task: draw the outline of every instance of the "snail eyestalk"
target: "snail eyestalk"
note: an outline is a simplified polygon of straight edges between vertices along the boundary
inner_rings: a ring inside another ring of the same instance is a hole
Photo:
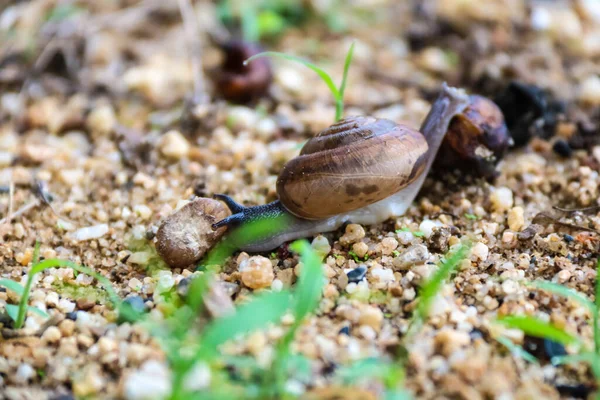
[[[336,122],[342,119],[344,108],[343,98],[346,86],[348,73],[353,55],[355,43],[353,41],[345,58],[344,70],[342,80],[339,87],[336,86],[331,76],[321,68],[304,59],[291,55],[279,52],[268,51],[259,53],[245,60],[243,65],[247,65],[252,61],[258,58],[265,57],[277,57],[282,58],[300,63],[311,69],[318,74],[328,87],[334,97],[336,107],[335,122]]]

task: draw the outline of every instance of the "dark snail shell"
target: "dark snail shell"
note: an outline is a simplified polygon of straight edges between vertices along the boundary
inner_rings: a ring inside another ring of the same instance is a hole
[[[400,125],[388,120],[369,117],[349,117],[322,131],[315,137],[307,142],[300,154],[285,165],[277,181],[277,191],[280,201],[289,212],[304,219],[321,219],[355,210],[383,199],[395,193],[415,180],[424,170],[426,163],[427,142],[421,133],[406,126]]]
[[[215,78],[215,84],[218,94],[229,101],[242,104],[256,100],[266,94],[272,81],[272,73],[270,61],[266,58],[260,58],[255,60],[247,65],[243,65],[244,61],[252,56],[261,52],[261,47],[254,43],[236,40],[225,43],[222,47],[225,57],[222,65]]]
[[[472,94],[469,98],[470,103],[463,113],[459,114],[453,118],[436,159],[436,166],[438,170],[452,169],[456,168],[489,179],[494,178],[497,174],[495,167],[510,145],[511,139],[505,123],[503,114],[499,107],[492,101],[484,97]]]

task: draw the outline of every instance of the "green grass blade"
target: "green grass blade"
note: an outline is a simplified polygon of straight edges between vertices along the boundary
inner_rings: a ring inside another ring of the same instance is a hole
[[[259,36],[260,36],[258,23],[257,16],[257,11],[252,1],[245,1],[242,3],[241,22],[242,34],[245,41],[254,43],[259,41]]]
[[[308,61],[296,56],[290,55],[284,53],[269,51],[259,53],[251,57],[244,61],[244,65],[246,65],[250,62],[258,58],[265,57],[277,57],[296,62],[300,63],[304,65],[318,74],[328,87],[333,95],[335,99],[337,104],[338,99],[340,98],[340,94],[330,75],[322,69]]]
[[[24,295],[23,294],[24,288],[18,282],[8,279],[0,279],[0,286],[3,286],[8,289],[16,293],[20,296]]]
[[[471,247],[470,243],[462,243],[456,250],[449,254],[445,261],[444,260],[432,276],[422,287],[420,291],[419,302],[418,306],[412,321],[411,326],[415,323],[419,324],[426,319],[429,312],[430,305],[435,297],[441,289],[444,283],[449,277],[458,267],[462,260],[466,258]],[[411,330],[411,335],[415,330]]]
[[[40,243],[38,240],[36,240],[33,253],[33,265],[37,264],[39,261]]]
[[[68,260],[50,259],[39,262],[32,266],[29,272],[27,281],[19,303],[19,312],[17,320],[15,322],[15,328],[20,329],[23,325],[26,315],[28,301],[31,288],[35,275],[47,269],[59,267],[67,267],[79,272],[89,275],[97,280],[104,288],[107,292],[111,301],[115,307],[118,307],[121,303],[120,299],[114,290],[110,281],[103,276],[87,267],[80,266]]]
[[[592,315],[595,313],[596,307],[593,302],[589,300],[586,296],[579,292],[563,285],[547,281],[537,280],[536,281],[528,282],[527,281],[526,286],[530,286],[534,288],[544,290],[552,293],[572,300],[578,303],[587,308]]]
[[[234,314],[228,315],[215,320],[207,327],[201,340],[202,349],[200,349],[201,357],[209,357],[215,354],[218,346],[235,337],[264,327],[269,323],[278,321],[290,307],[291,300],[289,291],[284,291],[278,292],[272,292],[258,296],[251,301],[237,308]]]
[[[336,102],[336,121],[340,120],[343,115],[343,109],[344,105],[343,100],[347,82],[347,78],[349,70],[353,55],[355,44],[353,41],[346,56],[342,80],[339,89],[339,96]]]
[[[525,333],[532,336],[543,338],[555,341],[565,345],[576,343],[580,343],[579,339],[559,328],[551,324],[536,318],[527,316],[507,316],[496,319],[496,321],[511,328],[521,329]]]
[[[293,310],[296,321],[299,322],[318,307],[324,285],[323,272],[320,259],[316,253],[306,240],[293,242],[290,246],[291,250],[300,254],[303,265],[294,295],[294,306]]]
[[[580,362],[592,363],[595,358],[595,354],[592,352],[582,352],[577,354],[560,356],[555,356],[551,358],[551,362],[553,365],[572,364]]]
[[[10,318],[14,321],[17,321],[19,313],[19,306],[10,304],[6,304],[5,307],[6,312]]]
[[[509,339],[505,337],[499,337],[495,339],[507,348],[514,356],[519,357],[533,364],[538,364],[537,358],[530,353],[525,350],[520,346],[515,344]]]

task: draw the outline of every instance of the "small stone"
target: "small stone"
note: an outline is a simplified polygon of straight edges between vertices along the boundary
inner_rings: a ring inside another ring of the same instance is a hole
[[[478,242],[473,246],[472,251],[472,255],[481,261],[486,261],[488,257],[489,251],[489,250],[488,246],[481,242]]]
[[[522,207],[517,206],[510,209],[508,213],[507,220],[509,228],[510,229],[517,232],[521,231],[525,224],[524,215],[524,211]]]
[[[128,283],[128,287],[135,291],[140,291],[143,285],[143,284],[140,280],[136,278],[131,278]]]
[[[60,340],[62,335],[60,330],[58,327],[54,326],[49,326],[44,332],[42,336],[42,339],[48,343],[56,343]]]
[[[103,105],[93,109],[90,113],[87,118],[87,124],[93,132],[98,133],[102,135],[106,135],[110,133],[113,129],[117,122],[115,114],[111,106],[109,105]]]
[[[171,382],[169,370],[165,364],[154,360],[144,362],[140,369],[135,371],[126,378],[124,385],[124,397],[128,400],[146,400],[167,398],[171,391]]]
[[[369,249],[367,244],[363,242],[357,242],[359,243],[354,243],[352,246],[352,251],[360,258],[364,258],[366,254],[367,254]]]
[[[57,307],[61,312],[66,313],[73,312],[75,309],[75,303],[69,300],[65,299],[61,299],[59,302]]]
[[[513,193],[509,188],[505,187],[500,187],[495,189],[490,196],[490,201],[491,199],[493,209],[498,212],[502,212],[510,209],[513,205]]]
[[[578,95],[579,100],[587,104],[592,106],[596,106],[600,105],[600,77],[596,75],[592,75],[587,78],[583,80],[579,86]]]
[[[95,306],[96,302],[86,298],[81,298],[76,301],[77,308],[80,310],[84,310],[85,311],[89,310]]]
[[[179,132],[175,130],[171,130],[166,133],[162,136],[158,145],[161,153],[164,156],[171,159],[178,160],[187,156],[190,146],[186,138]]]
[[[428,220],[423,220],[419,226],[419,230],[423,233],[426,238],[430,238],[433,233],[433,229],[437,226],[435,222],[427,219]]]
[[[357,242],[365,237],[365,232],[364,228],[360,225],[356,224],[348,224],[345,229],[345,233],[339,240],[340,244],[344,246]]]
[[[51,292],[47,294],[45,301],[47,306],[50,307],[57,307],[57,306],[59,302],[59,297],[58,293],[54,292]]]
[[[93,239],[98,239],[105,235],[109,232],[109,228],[107,224],[101,224],[82,228],[68,234],[69,238],[76,241],[85,241]]]
[[[273,267],[271,262],[268,258],[261,256],[253,256],[241,263],[239,267],[241,274],[242,282],[248,287],[252,289],[257,289],[269,287],[273,281],[274,277]]]
[[[567,141],[563,140],[564,139],[559,139],[554,143],[553,148],[552,146],[554,152],[561,156],[566,158],[571,157],[573,151]]]
[[[367,271],[367,270],[366,266],[362,265],[361,265],[356,268],[346,273],[348,280],[349,283],[357,283],[361,281],[365,278]]]
[[[21,363],[18,367],[13,379],[18,383],[22,384],[26,384],[29,380],[35,376],[35,371],[31,365],[26,363]]]
[[[60,323],[58,327],[62,336],[64,337],[68,337],[72,336],[75,330],[75,323],[73,320],[69,319],[65,319]]]
[[[144,205],[136,205],[133,211],[144,221],[149,219],[152,215],[152,211],[148,206]]]
[[[318,236],[314,238],[311,244],[311,247],[322,257],[320,258],[324,258],[330,253],[331,249],[331,245],[329,243],[328,239],[322,235],[318,235]]]
[[[401,270],[405,270],[409,268],[413,265],[422,263],[426,262],[429,258],[429,252],[426,246],[419,244],[410,247],[400,254],[393,259],[393,265],[396,269]]]
[[[434,340],[435,345],[439,352],[443,355],[447,357],[461,348],[470,344],[471,340],[469,333],[455,330],[451,329],[442,329],[436,336]]]
[[[360,324],[369,326],[379,333],[384,318],[383,313],[378,307],[368,306],[362,310],[359,319]]]

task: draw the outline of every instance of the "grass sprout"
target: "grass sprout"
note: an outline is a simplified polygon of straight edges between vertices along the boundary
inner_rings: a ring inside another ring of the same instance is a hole
[[[593,347],[586,346],[583,339],[547,322],[534,317],[509,315],[497,319],[497,322],[511,328],[519,329],[529,335],[558,342],[564,345],[575,345],[576,353],[564,356],[558,356],[552,357],[551,362],[555,365],[583,362],[588,364],[597,383],[600,383],[600,331],[598,323],[598,313],[600,309],[600,284],[597,278],[595,288],[595,302],[590,301],[583,293],[553,282],[541,281],[526,282],[525,285],[532,288],[546,291],[578,303],[589,311],[592,317]],[[596,266],[597,277],[600,276],[600,259]]]
[[[336,109],[335,116],[335,121],[339,121],[343,117],[344,105],[343,98],[346,87],[348,74],[354,51],[355,43],[353,42],[350,47],[345,59],[343,75],[342,80],[338,88],[334,82],[333,79],[326,71],[312,63],[299,57],[283,53],[270,51],[258,53],[244,61],[244,65],[246,65],[257,58],[266,57],[277,57],[296,62],[304,65],[318,74],[318,75],[328,87],[334,97]]]
[[[100,274],[90,269],[67,260],[53,259],[39,261],[39,253],[40,243],[36,242],[33,255],[33,264],[28,274],[28,277],[24,287],[17,282],[5,279],[0,280],[0,285],[12,290],[20,296],[19,305],[6,304],[6,309],[7,313],[14,321],[14,329],[21,329],[25,321],[27,311],[31,311],[48,318],[48,316],[45,312],[35,307],[27,306],[35,275],[47,269],[61,267],[71,268],[75,271],[89,275],[98,281],[106,291],[113,306],[118,309],[120,314],[131,320],[138,318],[131,308],[126,307],[114,290],[110,281]]]
[[[407,335],[409,337],[413,337],[417,328],[421,326],[428,316],[430,307],[434,299],[437,295],[450,275],[456,270],[462,261],[467,257],[471,247],[471,243],[467,241],[460,243],[457,247],[449,252],[441,262],[438,268],[435,272],[423,285],[420,290],[419,303],[412,318]]]

